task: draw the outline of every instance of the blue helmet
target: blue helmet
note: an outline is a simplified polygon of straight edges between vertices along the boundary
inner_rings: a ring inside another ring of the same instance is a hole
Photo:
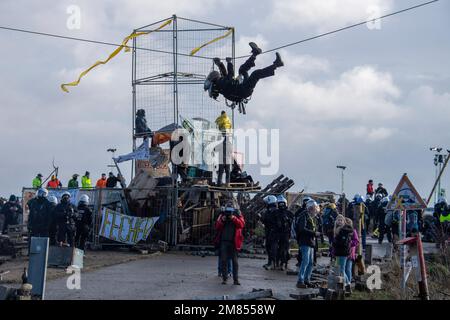
[[[287,201],[285,197],[282,195],[278,195],[277,198],[277,202],[278,204],[283,203],[286,205],[287,205]]]
[[[360,204],[360,203],[364,202],[364,201],[363,197],[359,194],[355,194],[355,195],[353,199],[356,204]]]
[[[277,198],[275,196],[271,195],[268,196],[264,198],[264,202],[268,205],[272,205],[277,203]]]

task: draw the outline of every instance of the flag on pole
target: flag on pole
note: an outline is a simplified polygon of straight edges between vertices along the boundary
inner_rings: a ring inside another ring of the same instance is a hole
[[[119,156],[116,158],[113,159],[118,163],[131,160],[147,160],[150,158],[149,139],[145,138],[143,142],[134,152],[124,155]]]

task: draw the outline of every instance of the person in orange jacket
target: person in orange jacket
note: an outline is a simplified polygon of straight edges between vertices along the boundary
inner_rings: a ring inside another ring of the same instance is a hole
[[[101,178],[97,180],[96,184],[96,188],[106,188],[106,186],[107,178],[105,173],[102,173]]]
[[[57,189],[62,187],[62,184],[58,178],[54,175],[50,178],[52,179],[47,183],[47,188]]]
[[[214,242],[220,247],[220,251],[222,275],[222,284],[226,284],[227,282],[229,272],[228,267],[228,260],[232,258],[233,285],[240,285],[238,278],[238,253],[241,249],[243,241],[243,236],[242,231],[245,225],[245,220],[240,210],[234,208],[232,204],[228,202],[224,213],[220,214],[216,222],[215,227],[217,231],[217,235]]]

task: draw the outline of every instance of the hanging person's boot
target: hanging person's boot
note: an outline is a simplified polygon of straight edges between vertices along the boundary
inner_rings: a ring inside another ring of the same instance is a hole
[[[253,56],[256,56],[262,53],[262,50],[258,47],[256,43],[252,42],[250,42],[249,45],[251,48],[252,49],[251,52]]]
[[[276,68],[284,66],[284,64],[279,53],[277,51],[276,54],[276,59],[273,63],[273,64]]]
[[[219,67],[221,62],[221,59],[217,57],[212,59],[214,60],[213,61],[215,65]]]

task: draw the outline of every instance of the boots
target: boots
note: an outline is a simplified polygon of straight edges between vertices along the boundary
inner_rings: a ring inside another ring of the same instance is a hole
[[[276,68],[284,66],[284,64],[279,53],[277,51],[276,54],[276,59],[273,63],[273,64]]]
[[[219,67],[220,63],[221,63],[221,59],[217,57],[212,59],[214,60],[213,61],[215,65]]]
[[[267,270],[273,270],[274,266],[273,267],[273,263],[269,262],[269,263],[264,265],[263,268]]]
[[[233,285],[241,285],[237,278],[235,280],[234,278]]]
[[[262,53],[262,50],[258,47],[256,43],[252,42],[250,42],[249,45],[250,46],[252,50],[251,51],[252,55],[256,57],[258,55]]]

